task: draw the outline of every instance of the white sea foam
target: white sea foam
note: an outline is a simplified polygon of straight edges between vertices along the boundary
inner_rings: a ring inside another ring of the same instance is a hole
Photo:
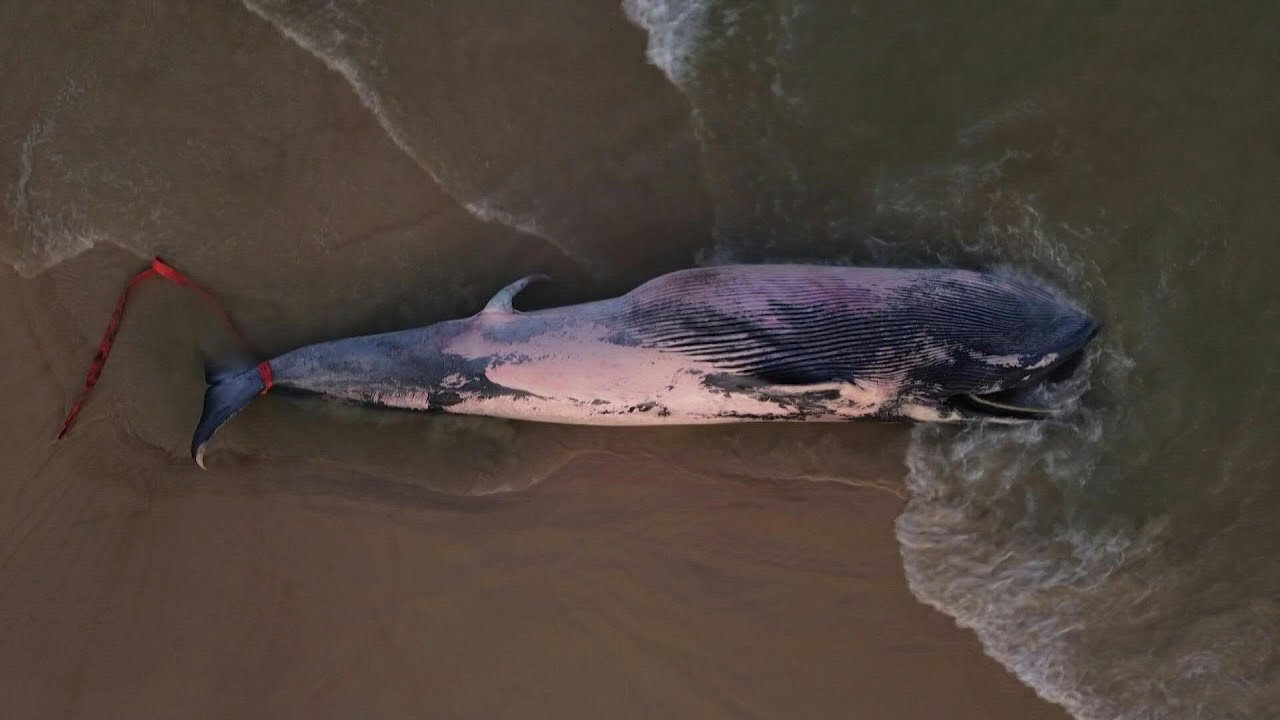
[[[1075,634],[1087,625],[1097,601],[1096,589],[1106,584],[1127,559],[1148,556],[1159,538],[1122,527],[1086,531],[1068,526],[1048,535],[1032,530],[1027,504],[1051,502],[1032,481],[1043,453],[1056,453],[1058,462],[1047,483],[1076,483],[1089,473],[1092,454],[1086,442],[1064,452],[1064,436],[1096,437],[1085,428],[1053,428],[1032,425],[1009,429],[970,427],[957,430],[920,425],[913,434],[907,459],[910,502],[895,524],[908,583],[915,597],[953,617],[960,626],[974,629],[987,652],[1045,698],[1060,704],[1080,718],[1113,717],[1098,712],[1104,699],[1087,686],[1076,658]]]
[[[896,527],[909,586],[916,596],[975,632],[986,650],[1044,698],[1060,704],[1081,720],[1268,717],[1271,706],[1264,690],[1275,678],[1274,647],[1280,636],[1276,599],[1242,585],[1224,599],[1222,586],[1206,585],[1195,564],[1169,558],[1167,549],[1180,527],[1164,515],[1133,524],[1120,513],[1089,518],[1083,501],[1110,483],[1103,450],[1122,429],[1116,411],[1079,409],[1065,421],[1010,429],[917,427],[907,457],[910,500]],[[1125,372],[1124,359],[1103,346],[1090,359],[1093,382],[1110,382],[1116,372]]]
[[[646,54],[650,62],[657,67],[680,89],[686,90],[691,81],[692,59],[705,36],[709,2],[705,0],[623,0],[622,7],[629,20],[647,32],[648,38]]]

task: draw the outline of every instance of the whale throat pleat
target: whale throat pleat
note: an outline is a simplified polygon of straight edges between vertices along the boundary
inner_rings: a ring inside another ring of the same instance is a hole
[[[1056,302],[1043,290],[1003,279],[961,271],[896,272],[893,276],[847,268],[748,277],[712,268],[660,278],[627,295],[626,326],[640,344],[706,362],[722,370],[772,384],[796,385],[881,378],[946,388],[947,392],[972,392],[992,385],[1011,374],[1010,365],[990,362],[990,358],[1017,358],[1020,341],[1040,331],[1060,313]]]

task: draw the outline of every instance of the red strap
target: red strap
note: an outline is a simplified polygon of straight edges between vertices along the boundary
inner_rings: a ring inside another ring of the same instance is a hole
[[[264,384],[263,388],[260,392],[258,396],[265,395],[273,385],[273,377],[271,367],[267,361],[262,361],[257,366],[257,370]]]
[[[141,271],[128,282],[117,300],[105,332],[100,341],[82,387],[71,407],[59,435],[59,440],[66,435],[90,392],[97,383],[112,348],[130,294],[133,288],[149,278],[160,277],[179,285],[192,288],[208,300],[243,347],[254,354],[258,354],[212,293],[158,258],[154,258],[148,268]],[[265,361],[258,365],[258,371],[264,382],[263,395],[273,385],[270,367]]]

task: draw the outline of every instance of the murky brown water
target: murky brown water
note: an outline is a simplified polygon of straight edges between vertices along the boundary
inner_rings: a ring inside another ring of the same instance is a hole
[[[1269,717],[1280,690],[1275,441],[1280,434],[1276,192],[1280,162],[1280,15],[1261,2],[1208,11],[1162,4],[979,5],[683,2],[435,4],[249,1],[184,7],[127,2],[0,6],[5,102],[0,114],[0,169],[9,220],[0,231],[0,391],[0,711],[7,717],[215,716],[676,717],[1063,717],[1036,692],[1083,718]],[[602,297],[674,268],[705,262],[782,260],[984,267],[1037,275],[1083,301],[1108,327],[1088,365],[1087,392],[1064,422],[1012,431],[878,425],[639,429],[577,428],[363,410],[274,396],[255,403],[221,433],[202,474],[185,454],[201,399],[203,357],[225,354],[229,338],[197,297],[161,283],[139,290],[104,378],[69,439],[52,442],[121,283],[157,253],[216,290],[263,351],[470,314],[512,278],[543,270],[560,282],[527,291],[533,305]]]

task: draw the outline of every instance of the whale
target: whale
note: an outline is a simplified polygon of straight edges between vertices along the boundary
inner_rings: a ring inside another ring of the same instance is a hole
[[[1100,325],[1065,297],[1036,281],[962,269],[916,269],[777,264],[690,268],[657,277],[616,298],[524,312],[514,308],[513,299],[530,284],[548,279],[534,274],[505,286],[475,315],[402,331],[346,338],[304,346],[249,367],[211,373],[190,452],[202,469],[207,445],[217,430],[259,395],[276,388],[375,406],[554,423],[625,426],[763,422],[827,422],[855,420],[1028,422],[1054,414],[1054,408],[1035,405],[1036,390],[1073,372]]]

